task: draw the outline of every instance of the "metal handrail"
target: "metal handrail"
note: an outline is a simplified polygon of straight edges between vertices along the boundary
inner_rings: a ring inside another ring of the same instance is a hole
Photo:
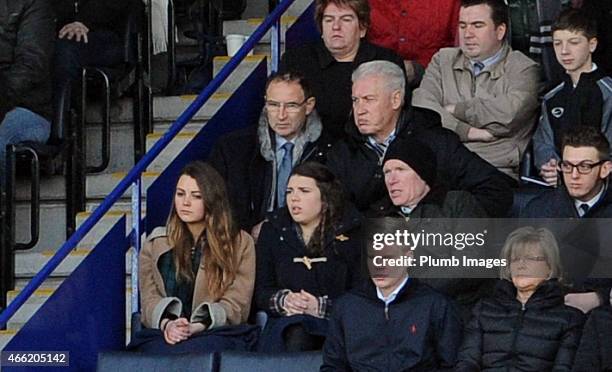
[[[223,67],[219,73],[200,93],[195,99],[176,120],[169,129],[153,146],[120,182],[75,232],[59,249],[55,254],[23,289],[0,315],[0,329],[4,328],[9,320],[38,288],[49,275],[54,271],[81,240],[96,224],[134,182],[136,191],[141,189],[141,175],[161,152],[210,98],[247,55],[263,37],[270,28],[280,28],[280,19],[283,13],[293,4],[295,0],[282,0],[270,15],[262,22],[230,61]],[[135,237],[140,237],[140,223],[134,223],[135,230],[131,233]],[[140,221],[140,215],[132,215],[133,220]],[[278,65],[278,61],[273,61],[273,65]]]

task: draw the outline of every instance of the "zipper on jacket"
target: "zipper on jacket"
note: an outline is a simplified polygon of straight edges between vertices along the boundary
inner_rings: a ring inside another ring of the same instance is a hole
[[[521,302],[521,310],[517,324],[517,325],[514,331],[514,335],[512,343],[512,346],[510,351],[512,355],[512,364],[515,368],[517,361],[516,344],[517,342],[518,334],[523,323],[524,318],[524,314],[526,310],[525,304]]]
[[[75,14],[78,14],[79,12],[79,7],[78,0],[76,0],[74,3],[74,8]]]
[[[389,308],[388,304],[385,304],[385,308],[384,310],[385,314],[385,318],[388,322],[389,318],[388,309]]]

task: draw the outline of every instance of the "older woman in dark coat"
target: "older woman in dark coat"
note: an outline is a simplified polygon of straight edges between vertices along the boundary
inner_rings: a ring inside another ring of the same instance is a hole
[[[580,339],[583,316],[580,311],[564,304],[563,290],[560,285],[561,269],[558,246],[554,237],[549,230],[524,227],[516,230],[509,235],[502,251],[502,258],[506,259],[509,265],[502,269],[501,280],[492,297],[481,301],[474,309],[473,317],[466,329],[463,345],[460,350],[455,371],[571,371],[575,353]]]

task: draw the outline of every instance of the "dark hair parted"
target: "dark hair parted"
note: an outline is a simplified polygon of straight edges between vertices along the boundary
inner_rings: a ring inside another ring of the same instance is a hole
[[[479,5],[488,5],[491,9],[491,17],[495,26],[497,27],[504,23],[508,28],[509,22],[509,12],[507,4],[504,0],[461,0],[461,7],[464,8]]]
[[[202,258],[209,291],[213,297],[219,298],[235,278],[238,267],[236,254],[240,241],[240,232],[232,217],[224,181],[217,171],[209,165],[199,160],[186,165],[180,173],[179,177],[188,176],[195,180],[201,193],[204,210],[204,229],[202,235],[198,237],[192,236],[187,224],[180,219],[176,211],[175,203],[173,201],[167,224],[167,231],[169,243],[173,248],[177,280],[182,280],[190,282],[195,279],[191,268],[191,248],[203,249]]]
[[[597,37],[597,22],[593,19],[589,17],[582,11],[578,9],[567,9],[562,12],[552,26],[552,32],[562,30],[566,30],[572,32],[582,32],[587,39],[591,39]]]
[[[328,232],[333,233],[335,229],[341,221],[344,210],[345,202],[342,186],[336,176],[325,166],[319,163],[313,162],[305,162],[295,167],[292,172],[291,177],[296,175],[313,179],[320,190],[322,207],[321,210],[321,218],[319,223],[306,247],[307,251],[310,255],[323,255],[325,237]]]
[[[315,13],[315,22],[320,32],[322,33],[322,23],[325,10],[331,3],[339,7],[347,7],[354,11],[356,15],[361,28],[367,30],[370,26],[370,6],[368,0],[316,0]]]
[[[599,129],[591,126],[584,125],[580,125],[570,129],[565,132],[562,138],[562,150],[567,146],[576,147],[593,147],[597,149],[600,160],[609,160],[610,146],[609,142]]]
[[[266,83],[265,90],[267,92],[269,85],[273,83],[283,82],[288,83],[295,83],[299,84],[302,89],[304,94],[304,98],[307,99],[313,96],[312,89],[309,82],[301,72],[290,70],[292,71],[287,71],[273,74],[269,77]]]

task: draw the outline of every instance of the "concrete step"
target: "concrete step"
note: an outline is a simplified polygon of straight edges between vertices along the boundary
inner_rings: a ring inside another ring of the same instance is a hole
[[[242,19],[257,17],[266,17],[268,14],[268,0],[248,0],[246,8],[242,15]],[[295,4],[287,10],[286,14],[290,15],[297,16],[301,14],[300,7],[304,4],[311,4],[312,0],[298,0],[295,2],[302,5],[296,7]]]
[[[63,177],[49,179],[48,188],[44,182],[41,187],[40,224],[39,241],[32,250],[36,252],[55,250],[66,240],[65,200],[64,181]],[[90,214],[128,173],[121,173],[90,175],[87,179],[87,210],[77,215],[77,226]],[[16,238],[18,243],[23,243],[30,239],[30,205],[28,200],[22,200],[29,196],[29,185],[27,185],[27,193],[19,189],[21,198],[16,205]],[[131,218],[130,214],[131,206],[131,186],[124,194],[121,201],[111,209],[117,211],[128,212],[128,231],[131,227]],[[145,209],[146,190],[160,174],[152,172],[145,172],[142,177],[143,203],[143,214]],[[24,189],[27,183],[23,180]],[[51,224],[44,221],[55,221]],[[81,244],[89,244],[85,242]]]
[[[268,70],[270,70],[270,58],[266,55],[256,55],[245,57],[231,75],[240,77],[236,79],[228,78],[224,83],[227,87],[228,90],[235,91],[261,61],[265,57],[268,64]],[[232,57],[224,56],[218,56],[213,59],[213,76],[217,76],[223,67],[230,61]]]
[[[39,289],[34,292],[32,296],[24,303],[7,324],[7,329],[18,330],[27,322],[54,293],[56,289]],[[131,295],[132,291],[130,285],[127,285],[125,293],[126,311],[125,316],[126,324],[130,324],[131,314]],[[22,291],[16,290],[7,292],[7,302],[10,304],[17,296]]]
[[[0,350],[3,350],[17,332],[14,330],[0,330]]]
[[[252,18],[248,19],[229,21],[225,21],[223,27],[223,35],[226,36],[230,34],[251,35],[263,22],[265,18]],[[283,16],[281,20],[281,42],[284,42],[284,35],[287,29],[296,21],[297,17],[293,16]],[[269,30],[259,42],[259,44],[269,44],[271,40],[271,30]]]
[[[192,132],[187,132],[183,131],[176,136],[172,141],[149,166],[147,169],[150,172],[162,172],[182,151],[196,135],[198,133]],[[163,134],[159,133],[154,133],[147,136],[147,152],[159,140],[162,138]]]
[[[53,277],[64,277],[69,275],[73,270],[91,251],[95,246],[105,235],[108,231],[124,214],[114,211],[110,211],[101,219],[103,220],[87,234],[85,236],[75,250],[72,251],[62,262],[51,275]],[[15,278],[30,278],[37,274],[40,270],[53,256],[64,240],[59,244],[43,250],[41,246],[28,251],[17,251],[15,254]]]

